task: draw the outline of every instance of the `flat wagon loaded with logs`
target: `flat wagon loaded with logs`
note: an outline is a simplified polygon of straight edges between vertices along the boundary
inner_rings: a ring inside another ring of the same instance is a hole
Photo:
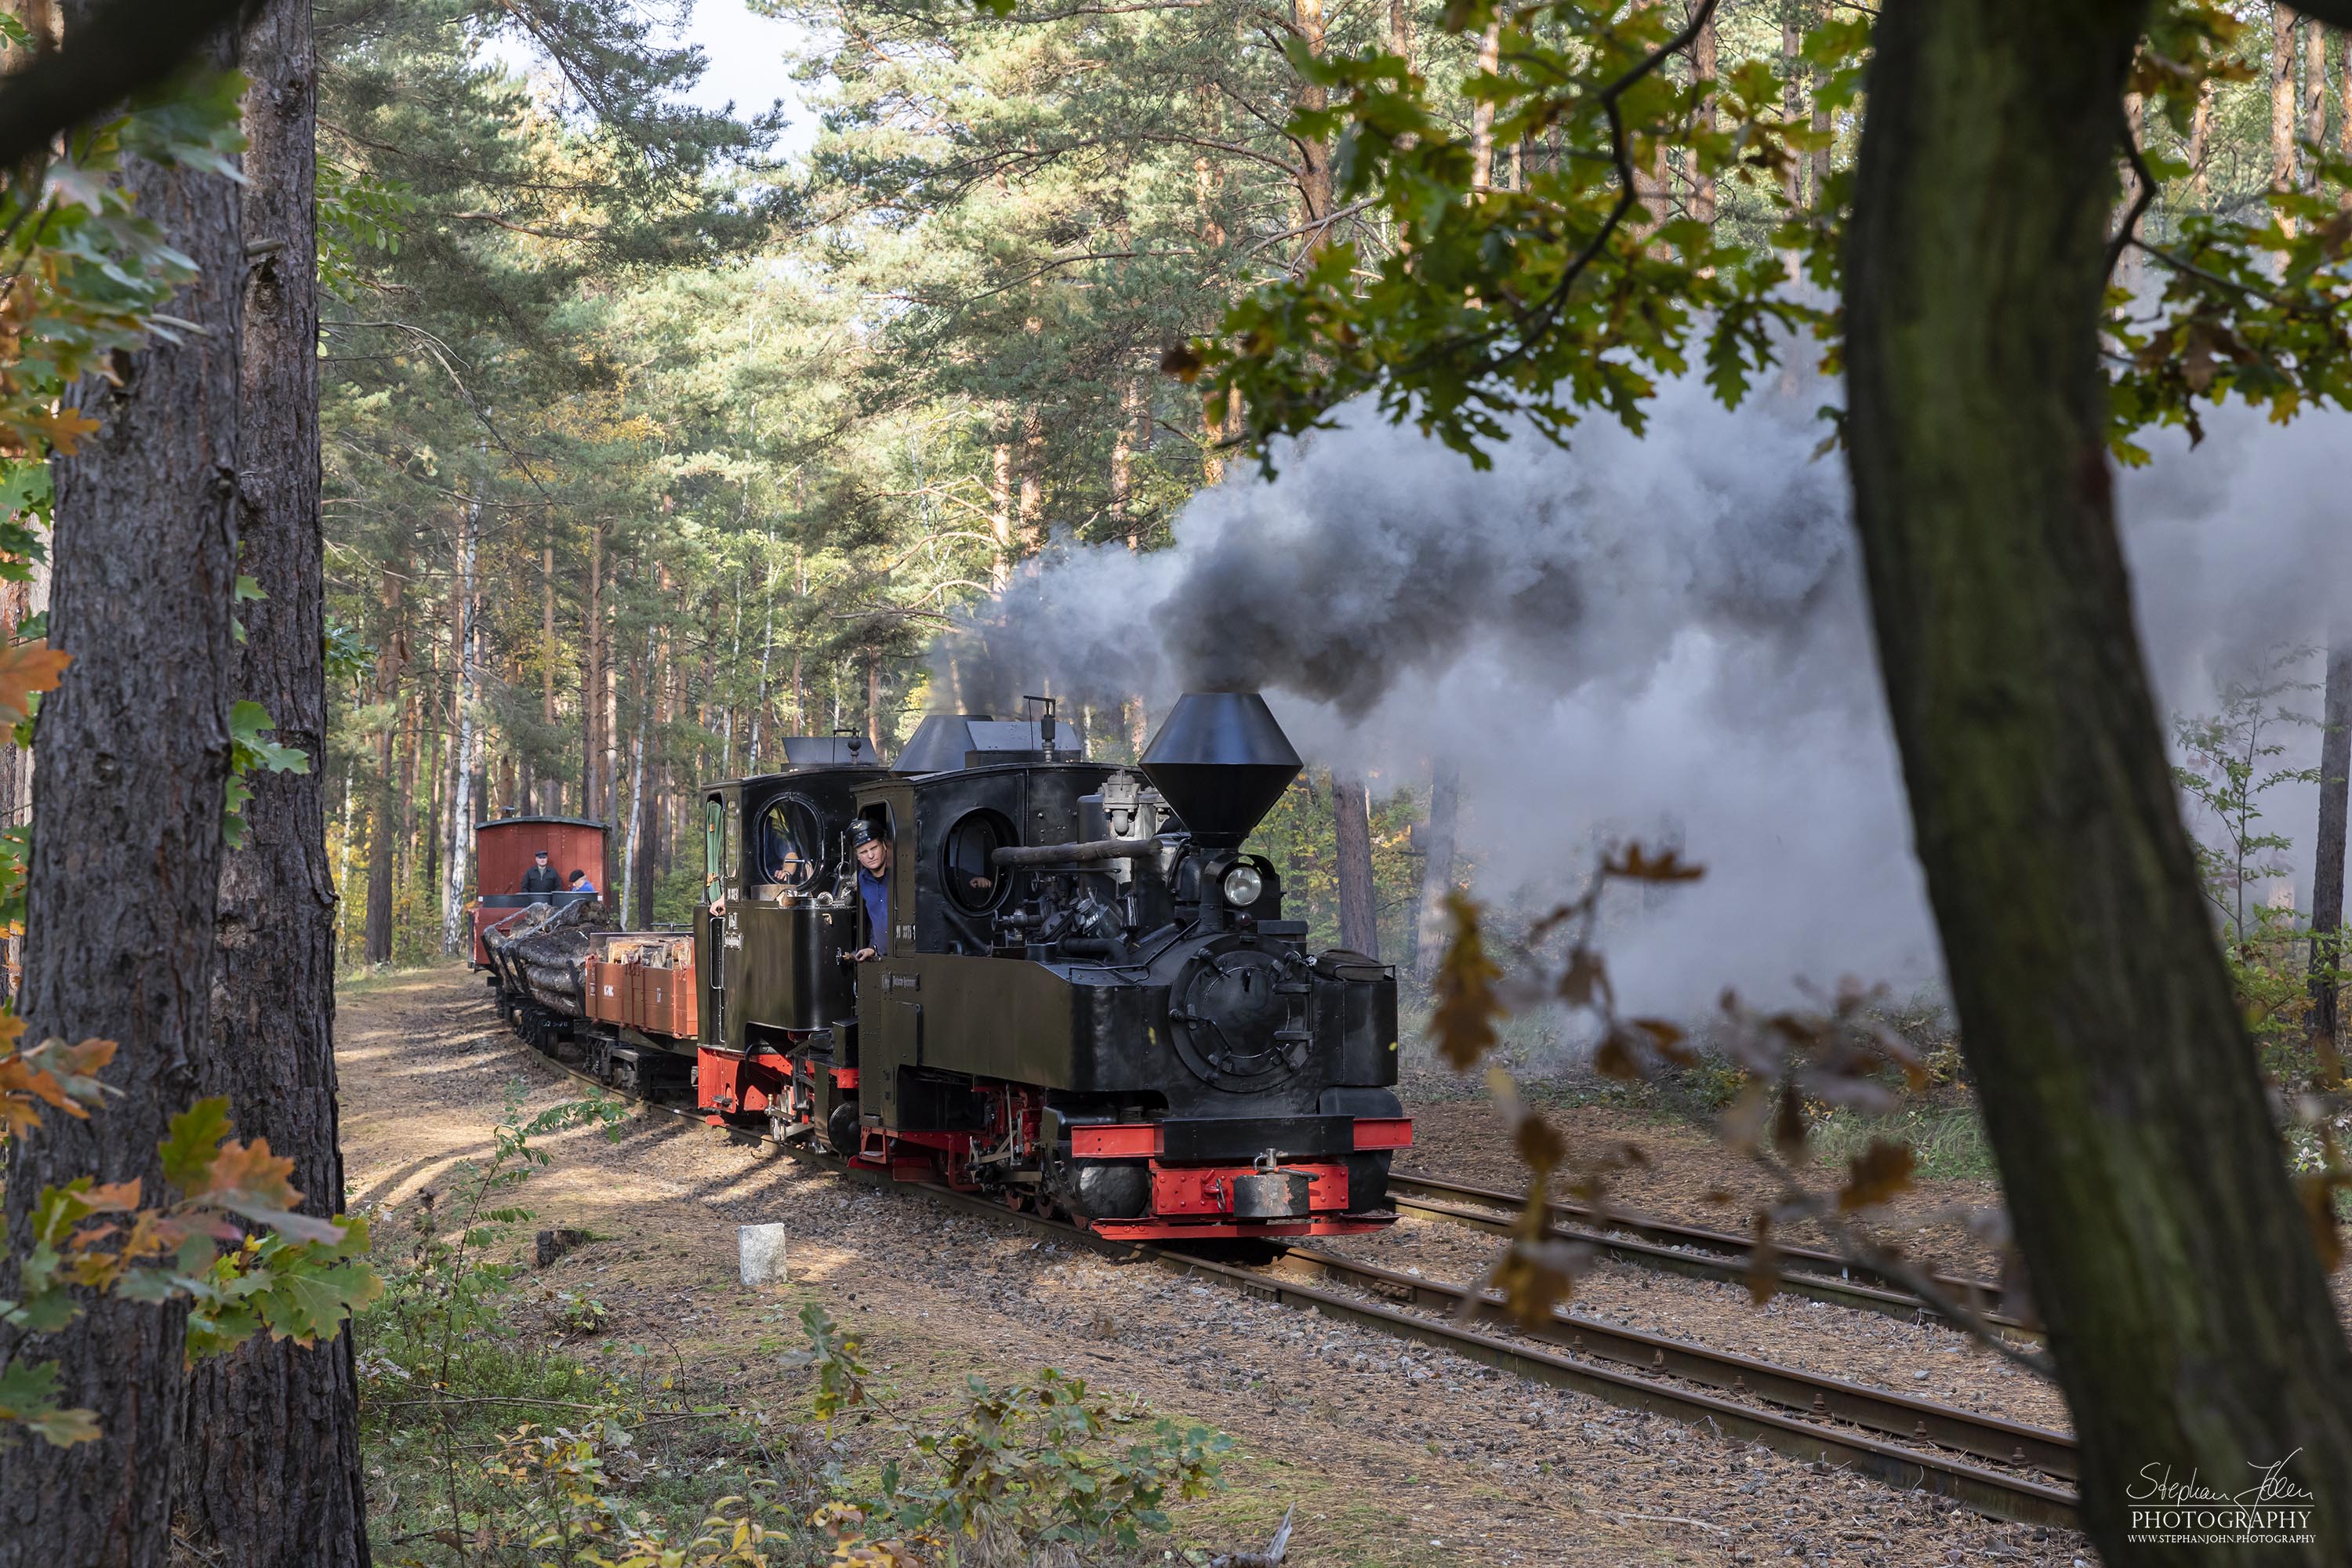
[[[576,1066],[627,1092],[640,1094],[689,1084],[692,1066],[656,1040],[693,1039],[699,1028],[693,937],[686,930],[616,931],[604,928],[604,906],[593,899],[532,906],[484,932],[483,946],[504,1021],[534,1047]]]
[[[1192,692],[1177,703],[1134,768],[1086,760],[1082,736],[1053,716],[929,715],[892,765],[855,737],[788,737],[782,772],[704,787],[705,887],[690,931],[609,932],[591,908],[555,907],[502,920],[484,942],[502,1013],[529,1043],[626,1091],[792,1142],[811,1142],[865,1169],[976,1191],[1118,1237],[1239,1238],[1371,1230],[1389,1223],[1388,1164],[1412,1131],[1396,1095],[1397,1004],[1393,972],[1360,952],[1310,950],[1307,922],[1285,917],[1277,869],[1245,841],[1303,766],[1265,702],[1254,692]]]

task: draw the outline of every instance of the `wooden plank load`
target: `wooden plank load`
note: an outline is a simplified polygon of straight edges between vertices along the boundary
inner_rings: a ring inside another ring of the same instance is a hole
[[[508,991],[528,997],[553,1015],[575,1018],[588,1012],[584,965],[593,951],[604,916],[602,903],[590,900],[526,907],[516,918],[484,932],[483,944]]]
[[[594,1019],[635,1029],[646,1035],[690,1041],[696,1035],[698,1012],[693,938],[689,935],[672,932],[629,932],[601,937],[584,966],[587,1015]]]

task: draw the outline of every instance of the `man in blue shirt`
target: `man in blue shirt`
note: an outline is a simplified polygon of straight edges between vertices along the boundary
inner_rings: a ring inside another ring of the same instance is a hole
[[[576,868],[572,871],[568,891],[585,892],[593,896],[601,896],[600,892],[584,869]]]
[[[887,880],[892,862],[891,844],[868,822],[861,819],[853,824],[851,831],[858,869],[859,892],[866,918],[868,944],[851,955],[855,962],[867,962],[888,953]]]

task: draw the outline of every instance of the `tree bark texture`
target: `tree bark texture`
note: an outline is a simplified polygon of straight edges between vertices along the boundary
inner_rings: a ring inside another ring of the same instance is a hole
[[[2082,1450],[2084,1524],[2108,1562],[2342,1563],[2352,1534],[2352,1360],[2299,1210],[2200,889],[2137,637],[2114,517],[2097,334],[2125,71],[2146,7],[2133,0],[2053,8],[2030,0],[1889,5],[1877,28],[1849,254],[1850,467],[1885,684],[1964,1041]],[[2316,1495],[2315,1547],[2127,1544],[2127,1492],[2152,1465],[2232,1493],[2291,1454],[2293,1479]]]
[[[1379,953],[1376,890],[1372,866],[1368,790],[1362,780],[1334,775],[1331,780],[1334,805],[1339,937],[1339,946],[1377,959]]]
[[[114,360],[121,384],[87,377],[71,401],[103,427],[57,464],[51,643],[75,658],[40,713],[34,791],[42,826],[30,862],[24,1010],[29,1038],[111,1037],[121,1050],[103,1076],[120,1096],[87,1121],[52,1113],[38,1131],[8,1143],[5,1213],[11,1252],[0,1274],[0,1295],[11,1295],[28,1214],[44,1188],[79,1177],[140,1182],[148,1201],[164,1197],[157,1143],[205,1086],[233,681],[242,241],[238,188],[228,177],[126,159],[121,176],[144,215],[196,266],[197,276],[166,309],[194,328]],[[96,1411],[104,1438],[62,1450],[35,1440],[0,1448],[0,1563],[9,1568],[150,1568],[168,1552],[175,1459],[185,1401],[185,1310],[109,1296],[87,1299],[69,1327],[21,1347],[27,1359],[57,1361],[62,1403]],[[234,65],[235,37],[224,36],[203,51],[208,65]],[[91,18],[87,4],[66,11],[67,36]]]
[[[302,1212],[329,1218],[342,1208],[332,1032],[335,890],[325,843],[323,788],[326,722],[315,246],[316,62],[309,0],[271,0],[244,30],[246,173],[242,218],[247,250],[278,246],[254,261],[245,278],[238,476],[241,564],[268,596],[241,606],[246,639],[237,652],[235,695],[264,704],[276,722],[276,739],[310,757],[310,771],[253,776],[243,847],[225,855],[220,879],[207,1093],[227,1093],[237,1133],[293,1159]],[[201,1550],[225,1550],[241,1568],[345,1568],[368,1562],[351,1337],[303,1347],[265,1335],[192,1369],[178,1486],[180,1530]]]
[[[2342,964],[2337,933],[2341,926],[2345,888],[2348,777],[2352,777],[2352,645],[2341,641],[2329,652],[2326,672],[2319,795],[2311,920],[2309,1037],[2326,1053],[2334,1052],[2337,1033],[2337,985],[2330,972]]]
[[[2298,17],[2291,7],[2273,0],[2270,7],[2273,36],[2268,65],[2268,78],[2271,101],[2271,132],[2272,184],[2278,190],[2292,189],[2296,183],[2297,166],[2296,131],[2298,115],[2296,69]],[[2289,233],[2293,232],[2292,219],[2284,220]]]

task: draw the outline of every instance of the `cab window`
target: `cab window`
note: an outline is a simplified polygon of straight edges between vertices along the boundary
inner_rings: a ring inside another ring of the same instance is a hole
[[[714,796],[707,799],[705,822],[706,837],[706,873],[705,902],[714,902],[721,897],[723,875],[722,840],[724,808],[720,797]]]
[[[792,891],[806,890],[815,880],[824,858],[821,820],[814,805],[802,796],[788,795],[774,799],[762,812],[753,846],[759,881]]]

